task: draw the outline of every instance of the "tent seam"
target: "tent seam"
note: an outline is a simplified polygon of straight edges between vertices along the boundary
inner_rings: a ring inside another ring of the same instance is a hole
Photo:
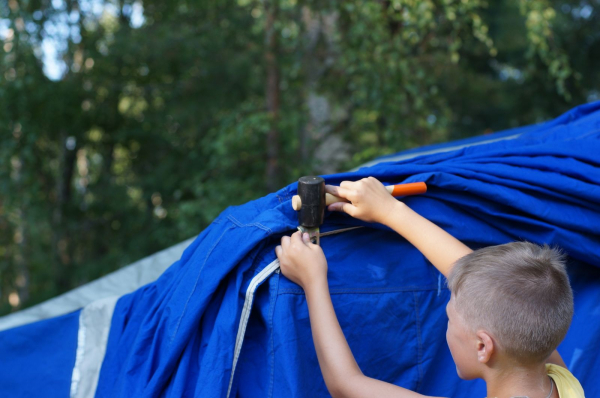
[[[228,217],[232,223],[239,227],[249,227],[254,226],[258,228],[268,232],[272,235],[272,230],[269,228],[257,222],[248,224],[244,224],[231,215],[228,216]]]
[[[178,332],[181,322],[186,311],[190,300],[194,293],[197,287],[200,277],[205,266],[208,260],[214,249],[218,244],[226,233],[234,227],[229,227],[224,231],[214,245],[210,248],[199,271],[195,282],[191,292],[190,292],[178,321],[174,332],[170,338],[169,345],[172,344],[173,341]]]
[[[415,308],[415,319],[417,339],[417,362],[418,378],[415,392],[419,392],[423,377],[422,360],[423,353],[422,352],[422,344],[421,327],[419,313],[419,309],[417,292],[413,290],[413,297]]]
[[[271,346],[270,348],[271,370],[269,386],[269,398],[273,397],[274,385],[274,373],[275,369],[274,348],[274,337],[273,326],[274,310],[278,294],[277,293],[279,286],[279,273],[277,269],[275,272],[276,274],[274,284],[275,284],[274,288],[275,292],[271,299],[270,312],[269,326],[270,330],[270,342]]]

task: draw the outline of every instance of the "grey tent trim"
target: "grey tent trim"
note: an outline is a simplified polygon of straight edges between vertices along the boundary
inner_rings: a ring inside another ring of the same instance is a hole
[[[238,332],[236,338],[232,368],[226,397],[229,398],[231,391],[237,363],[240,355],[246,329],[248,323],[253,301],[254,294],[259,285],[274,272],[279,271],[279,261],[277,258],[252,279],[247,290],[238,328]]]
[[[194,237],[133,263],[105,276],[51,299],[30,308],[13,313],[0,318],[0,331],[41,320],[63,315],[81,308],[95,301],[112,296],[122,296],[135,290],[144,285],[154,281],[172,264],[180,258],[186,247],[190,245],[195,238]]]
[[[95,395],[101,368],[105,355],[112,318],[113,312],[119,296],[110,296],[89,304],[84,307],[80,314],[76,355],[76,360],[72,374],[70,398],[79,398],[94,397]]]
[[[516,134],[500,138],[497,138],[484,141],[480,141],[475,143],[471,143],[432,150],[419,151],[419,152],[402,155],[392,156],[386,158],[380,159],[376,159],[372,161],[366,163],[351,170],[351,171],[355,171],[361,168],[366,167],[370,167],[381,163],[392,162],[396,162],[414,158],[420,156],[428,155],[453,151],[471,146],[475,146],[487,144],[495,142],[514,139],[518,138],[522,134]]]

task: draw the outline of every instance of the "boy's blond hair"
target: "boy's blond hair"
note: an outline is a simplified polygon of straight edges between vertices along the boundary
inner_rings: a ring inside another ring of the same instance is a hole
[[[566,335],[573,316],[573,295],[566,272],[565,256],[555,249],[526,242],[515,242],[479,249],[458,260],[452,270],[448,278],[448,285],[454,296],[456,310],[467,326],[473,330],[486,330],[494,337],[501,350],[521,363],[538,363],[546,360]]]

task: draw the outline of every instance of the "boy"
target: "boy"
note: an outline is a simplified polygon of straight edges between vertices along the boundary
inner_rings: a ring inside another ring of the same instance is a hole
[[[361,220],[385,224],[411,242],[448,280],[451,297],[446,309],[449,319],[446,337],[459,377],[466,379],[483,378],[487,383],[487,397],[570,398],[584,397],[583,390],[555,350],[566,334],[573,314],[573,299],[562,255],[551,249],[521,242],[481,249],[475,252],[392,197],[377,179],[370,177],[357,182],[343,181],[339,187],[327,186],[327,191],[352,202],[330,204],[329,210],[342,211]],[[420,394],[363,375],[350,350],[337,320],[330,298],[327,279],[327,264],[322,249],[297,232],[290,237],[283,237],[276,251],[283,274],[304,289],[309,311],[312,333],[318,359],[327,388],[333,397],[425,397]]]

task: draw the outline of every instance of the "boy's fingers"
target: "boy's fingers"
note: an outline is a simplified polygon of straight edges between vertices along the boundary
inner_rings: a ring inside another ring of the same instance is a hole
[[[290,237],[286,236],[283,236],[281,240],[281,245],[283,249],[287,249],[290,243]]]
[[[310,242],[310,237],[308,233],[303,233],[302,235],[302,239],[305,244],[311,243]]]
[[[296,244],[301,243],[302,241],[302,234],[300,231],[296,231],[296,232],[292,234],[291,239],[291,243]]]
[[[325,191],[333,195],[339,196],[339,191],[341,188],[341,187],[333,185],[325,185]]]
[[[341,212],[342,210],[342,206],[343,202],[337,202],[328,206],[327,209],[330,211],[337,211]]]
[[[279,258],[281,256],[282,252],[282,247],[279,245],[275,247],[275,252],[277,257]]]
[[[346,199],[350,199],[351,196],[353,196],[354,191],[351,190],[347,188],[334,186],[330,185],[326,185],[325,190],[326,192],[339,197]]]
[[[350,181],[343,181],[340,183],[340,187],[348,189],[352,189],[356,182]]]
[[[302,241],[306,247],[310,248],[318,245],[313,244],[311,240],[310,234],[306,232],[303,232],[301,236]]]
[[[339,203],[334,203],[329,206],[328,209],[330,211],[339,211],[344,212],[352,216],[356,213],[355,212],[356,207],[349,203],[341,202],[337,202]]]
[[[342,211],[352,216],[354,216],[356,208],[356,207],[349,203],[341,203],[341,205]]]
[[[338,186],[329,185],[325,185],[325,192],[336,196],[340,195],[338,193]]]

